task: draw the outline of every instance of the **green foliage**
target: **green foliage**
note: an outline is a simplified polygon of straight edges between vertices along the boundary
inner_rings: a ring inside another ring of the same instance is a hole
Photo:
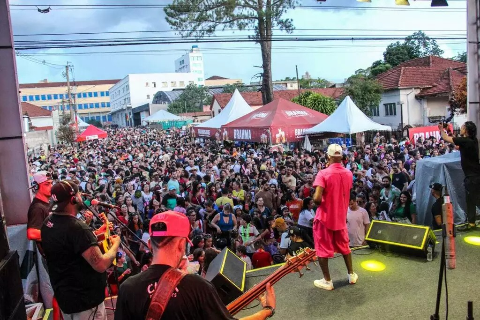
[[[75,133],[74,128],[70,125],[71,123],[71,118],[69,114],[65,114],[64,116],[60,116],[60,125],[56,133],[57,138],[59,142],[71,144],[75,141]]]
[[[374,62],[370,68],[369,72],[369,76],[374,78],[375,77],[382,73],[387,71],[393,67],[390,64],[386,63],[381,60],[378,60]]]
[[[383,89],[381,85],[374,79],[368,78],[367,76],[360,74],[356,74],[347,79],[345,86],[345,96],[349,96],[362,111],[367,115],[371,116],[371,108],[378,106],[381,100],[381,96]]]
[[[256,91],[256,89],[249,87],[244,87],[246,86],[242,83],[236,83],[232,84],[228,84],[223,87],[223,93],[234,93],[234,92],[237,88],[239,92],[245,92],[252,91]]]
[[[435,40],[429,37],[421,31],[418,31],[407,37],[403,43],[398,42],[398,41],[389,45],[384,53],[384,61],[392,67],[394,67],[406,61],[413,59],[432,55],[441,57],[444,52],[440,48]]]
[[[217,30],[236,29],[242,30],[251,29],[255,30],[251,38],[258,40],[261,50],[263,71],[262,76],[262,89],[264,104],[273,101],[273,90],[271,64],[272,45],[271,40],[274,28],[291,33],[294,29],[292,19],[283,17],[289,9],[293,9],[299,0],[266,0],[262,1],[246,0],[174,0],[164,9],[166,16],[166,22],[183,37],[189,37],[202,38],[209,35],[213,35]]]
[[[168,108],[168,112],[175,114],[193,112],[198,112],[203,111],[203,105],[211,104],[212,98],[210,95],[207,87],[202,86],[198,86],[194,84],[189,84],[176,100],[170,104]]]
[[[90,119],[85,122],[87,123],[93,125],[98,128],[102,128],[102,123],[99,121],[95,119]]]
[[[453,57],[452,59],[465,63],[467,63],[467,52],[462,52],[464,53],[458,53],[457,56]]]
[[[305,91],[307,92],[302,93],[298,96],[293,98],[292,102],[299,104],[303,106],[322,113],[329,115],[333,113],[337,107],[335,101],[330,97],[325,96],[317,93],[314,93],[310,91]]]
[[[318,79],[301,79],[299,80],[300,88],[302,89],[321,88],[328,88],[331,84],[328,80],[320,78],[316,78]]]

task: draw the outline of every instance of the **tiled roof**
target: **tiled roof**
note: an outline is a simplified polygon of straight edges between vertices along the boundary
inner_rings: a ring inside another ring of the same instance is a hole
[[[462,79],[467,75],[457,70],[451,68],[447,68],[442,74],[433,85],[432,87],[426,88],[421,90],[417,97],[421,98],[428,96],[449,96],[453,91],[460,83]]]
[[[30,118],[41,117],[50,117],[52,113],[51,111],[47,110],[44,109],[40,107],[27,102],[23,102],[21,103],[22,111],[22,115],[27,114]]]
[[[341,88],[320,88],[318,89],[302,89],[301,92],[311,91],[317,93],[336,99],[343,95],[345,89]],[[262,106],[263,104],[261,92],[241,92],[242,97],[243,97],[249,106],[253,107],[258,106]],[[274,92],[274,99],[284,98],[283,99],[291,101],[294,97],[298,96],[298,90],[279,90]],[[213,100],[218,102],[222,109],[227,105],[231,98],[233,94],[229,93],[222,93],[220,94],[215,94]],[[213,108],[213,101],[212,106]]]
[[[204,80],[228,80],[228,78],[220,77],[222,76],[212,76],[206,79]]]
[[[426,88],[434,86],[438,82],[448,68],[463,70],[467,66],[463,63],[458,61],[432,56],[428,57],[414,59],[403,63],[377,76],[377,79],[383,87],[386,90],[402,88]],[[457,72],[462,73],[462,71]]]
[[[39,83],[35,83],[19,84],[19,88],[21,89],[26,88],[39,88],[58,87],[62,87],[67,86],[67,82],[41,82]],[[83,81],[79,81],[71,82],[70,85],[73,86],[97,85],[113,84],[111,85],[113,85],[120,81],[120,80],[116,79],[118,80],[113,79],[115,80],[101,80]]]
[[[32,127],[34,131],[40,131],[53,130],[53,126],[45,126],[41,127]]]

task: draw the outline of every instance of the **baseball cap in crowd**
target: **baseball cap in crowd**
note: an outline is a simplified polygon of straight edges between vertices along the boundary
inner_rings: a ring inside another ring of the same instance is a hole
[[[290,236],[302,236],[302,230],[299,228],[295,226],[293,226],[289,229],[288,234]]]
[[[33,176],[34,181],[38,184],[40,184],[46,181],[52,180],[52,176],[50,172],[44,171],[40,171],[36,173]]]
[[[70,199],[79,192],[78,185],[71,181],[63,180],[53,185],[51,191],[51,195],[53,203],[52,211],[60,211],[64,210],[66,206],[70,203]]]
[[[430,185],[430,188],[436,191],[442,191],[443,187],[442,184],[438,183],[432,183],[434,184]]]
[[[176,187],[173,185],[169,186],[168,189],[169,191],[176,190]]]
[[[287,228],[287,226],[284,219],[282,218],[278,218],[276,219],[275,220],[275,224],[274,226],[275,228],[282,227],[285,229]]]
[[[151,220],[150,219],[149,232],[151,237],[181,237],[186,238],[190,245],[193,245],[191,241],[188,237],[191,229],[189,219],[183,214],[178,212],[170,211],[164,211],[166,212],[159,213],[153,216]]]
[[[341,146],[337,144],[330,144],[328,147],[327,152],[328,156],[333,157],[342,157],[343,155],[343,151]]]

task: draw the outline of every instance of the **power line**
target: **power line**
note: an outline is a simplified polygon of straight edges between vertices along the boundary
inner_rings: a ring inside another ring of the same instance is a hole
[[[58,69],[63,69],[63,66],[60,65],[47,62],[44,60],[39,60],[28,55],[25,55],[17,53],[17,56],[24,59],[34,63],[43,65],[51,68]]]

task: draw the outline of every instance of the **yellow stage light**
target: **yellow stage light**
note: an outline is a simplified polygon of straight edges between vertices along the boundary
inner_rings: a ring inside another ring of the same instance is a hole
[[[361,267],[368,271],[378,272],[381,271],[385,270],[386,266],[382,263],[378,261],[374,260],[369,260],[361,262]]]
[[[402,5],[409,6],[410,4],[408,0],[395,0],[395,4],[398,5]]]
[[[464,238],[464,241],[469,244],[473,245],[480,246],[480,237],[476,236],[468,236]]]

